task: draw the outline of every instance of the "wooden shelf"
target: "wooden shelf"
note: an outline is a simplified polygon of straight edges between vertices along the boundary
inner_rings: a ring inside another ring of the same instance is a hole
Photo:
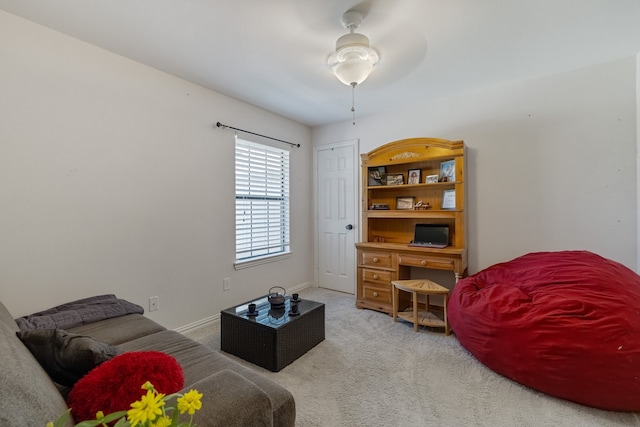
[[[459,210],[439,210],[435,209],[423,210],[396,210],[391,209],[387,210],[368,210],[363,212],[370,218],[417,218],[422,219],[431,217],[434,218],[455,218],[455,215],[463,211]]]
[[[389,190],[408,189],[414,188],[423,189],[429,188],[430,189],[442,189],[453,188],[457,184],[463,184],[459,181],[453,182],[441,182],[429,184],[424,183],[418,184],[411,184],[391,185],[369,186],[366,187],[367,190],[380,191]]]
[[[356,248],[359,249],[375,250],[377,249],[408,253],[428,255],[457,254],[461,254],[467,250],[463,248],[451,246],[441,249],[409,246],[409,242],[398,243],[394,242],[361,242],[356,244]]]
[[[366,308],[392,313],[391,281],[406,279],[412,267],[453,271],[457,280],[465,274],[467,267],[467,247],[465,202],[466,198],[465,179],[465,142],[431,138],[415,138],[391,142],[362,155],[362,242],[356,244],[358,255],[358,269],[356,305],[360,308]],[[413,241],[415,225],[420,223],[433,224],[444,224],[449,226],[449,246],[443,249],[408,247],[409,242]],[[398,197],[413,198],[414,203],[421,201],[431,209],[396,209]],[[444,190],[455,190],[455,209],[441,209]],[[456,171],[451,180],[442,182],[443,162],[453,163]],[[403,183],[396,185],[368,185],[372,183],[385,183],[384,175],[403,175]],[[409,171],[420,169],[419,184],[408,184]],[[379,204],[390,206],[388,210],[373,210],[368,207]],[[426,177],[436,175],[440,182],[426,183]]]
[[[445,322],[434,314],[430,312],[419,310],[418,313],[418,325],[422,326],[433,327],[444,327],[446,326]],[[398,317],[404,320],[413,324],[414,322],[414,315],[413,311],[398,312]]]

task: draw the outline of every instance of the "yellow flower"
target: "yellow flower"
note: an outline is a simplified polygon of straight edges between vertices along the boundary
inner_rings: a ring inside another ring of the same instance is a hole
[[[161,416],[153,425],[153,427],[170,427],[172,423],[172,419],[167,416]]]
[[[97,411],[95,420],[81,422],[75,426],[96,426],[119,425],[131,427],[173,427],[176,422],[181,426],[192,426],[194,413],[202,407],[201,399],[204,395],[195,390],[191,390],[185,394],[175,393],[168,396],[158,392],[150,382],[146,382],[141,388],[147,392],[137,401],[132,403],[128,411],[120,411],[105,415],[103,411]],[[56,427],[68,424],[71,408],[64,413],[54,422],[48,422],[45,427]],[[188,423],[180,422],[178,417],[187,412],[191,418]],[[166,405],[165,399],[170,400],[177,397],[175,407]]]
[[[201,409],[202,405],[201,398],[204,396],[196,390],[191,390],[183,396],[177,399],[177,406],[180,414],[184,414],[186,411],[190,415],[194,415],[195,411]]]
[[[131,404],[131,409],[127,411],[127,418],[131,424],[131,427],[134,427],[140,423],[144,423],[155,420],[157,416],[162,414],[162,408],[165,404],[164,399],[165,394],[160,393],[156,395],[152,389],[148,389],[146,395],[143,395],[140,400]]]

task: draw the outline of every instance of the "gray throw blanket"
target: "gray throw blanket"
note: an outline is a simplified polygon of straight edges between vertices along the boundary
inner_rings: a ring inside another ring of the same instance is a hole
[[[53,308],[16,319],[19,328],[23,331],[38,329],[66,329],[102,320],[129,314],[144,314],[144,309],[140,306],[122,299],[118,299],[115,295],[110,294],[91,297],[70,302]]]

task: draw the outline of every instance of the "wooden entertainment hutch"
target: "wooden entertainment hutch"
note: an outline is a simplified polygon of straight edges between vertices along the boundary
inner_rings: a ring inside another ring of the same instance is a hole
[[[453,271],[456,281],[464,275],[467,269],[467,249],[464,176],[465,170],[465,142],[431,138],[413,138],[391,142],[361,156],[362,164],[362,242],[356,243],[357,253],[357,286],[356,307],[392,313],[392,281],[410,279],[411,267]],[[435,224],[447,224],[449,228],[449,246],[441,249],[408,246],[414,236],[414,231],[416,223]],[[410,171],[419,170],[419,182],[408,184]],[[453,164],[455,173],[445,180],[443,179]]]

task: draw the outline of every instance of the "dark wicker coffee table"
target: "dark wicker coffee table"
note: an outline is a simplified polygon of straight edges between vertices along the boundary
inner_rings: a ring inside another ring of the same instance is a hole
[[[279,371],[294,361],[325,339],[325,307],[323,303],[300,299],[298,303],[299,315],[291,315],[291,298],[287,295],[283,309],[272,309],[265,295],[264,297],[221,311],[221,349],[226,352],[232,354],[257,365],[275,372]],[[248,316],[248,307],[249,303],[255,303],[259,314],[255,316]]]

